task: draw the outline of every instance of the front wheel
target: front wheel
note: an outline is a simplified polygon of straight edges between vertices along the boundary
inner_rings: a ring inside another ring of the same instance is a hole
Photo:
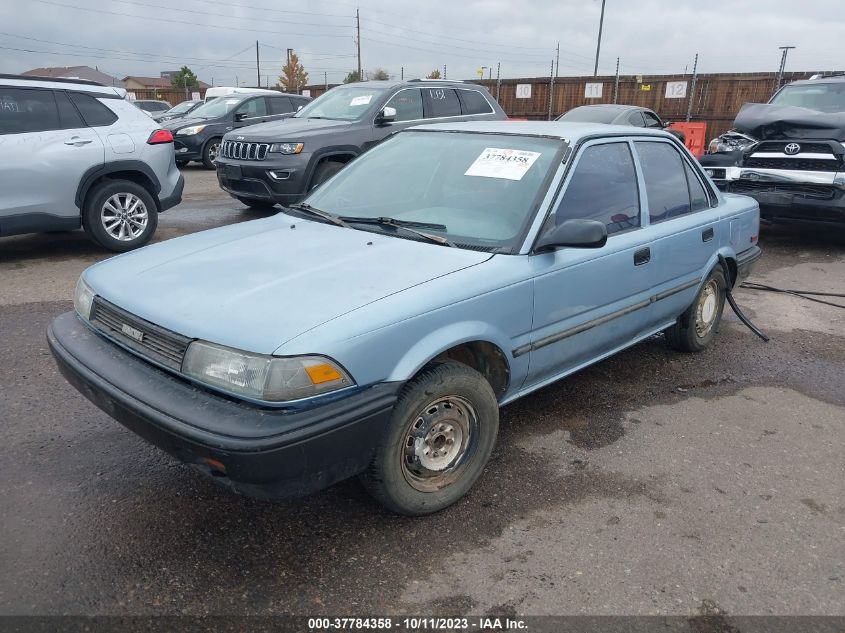
[[[222,139],[220,138],[212,138],[203,146],[202,157],[202,162],[206,169],[215,169],[215,162],[220,150]]]
[[[371,466],[361,477],[364,486],[383,505],[394,512],[409,516],[419,516],[435,512],[447,507],[462,497],[480,476],[494,446],[498,430],[499,414],[498,404],[492,388],[482,375],[470,367],[454,361],[435,362],[425,369],[404,388],[394,408],[390,425],[379,445]]]
[[[710,273],[701,288],[695,300],[678,319],[675,324],[665,331],[666,340],[670,347],[678,351],[687,352],[699,352],[705,349],[711,344],[720,323],[725,302],[726,282],[722,268],[715,268]]]
[[[82,215],[83,228],[94,241],[107,249],[118,252],[125,252],[142,246],[149,242],[156,230],[158,217],[158,210],[150,193],[139,184],[124,180],[106,180],[93,187],[86,197]]]

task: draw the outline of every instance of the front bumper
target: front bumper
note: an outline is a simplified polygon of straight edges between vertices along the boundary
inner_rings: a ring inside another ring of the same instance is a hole
[[[202,151],[204,143],[207,140],[203,134],[182,136],[174,134],[174,150],[177,161],[198,160],[202,158]]]
[[[310,158],[310,154],[289,155],[258,161],[237,161],[227,158],[218,158],[217,163],[217,177],[221,188],[236,197],[243,197],[284,204],[289,204],[300,201],[307,192],[308,173]]]
[[[144,439],[243,494],[261,498],[281,498],[305,494],[318,490],[363,471],[371,463],[377,443],[385,431],[400,387],[400,383],[382,383],[310,409],[286,410],[260,408],[213,394],[167,373],[120,348],[96,333],[72,311],[55,318],[47,331],[48,343],[61,372],[70,383],[97,406]]]

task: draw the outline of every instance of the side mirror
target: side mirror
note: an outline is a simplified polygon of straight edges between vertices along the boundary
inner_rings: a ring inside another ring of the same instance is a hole
[[[244,112],[239,112],[234,115],[234,121],[236,122],[240,122],[244,121],[247,117],[248,113]]]
[[[568,220],[545,231],[540,237],[535,248],[535,252],[546,252],[561,247],[592,248],[602,248],[607,242],[607,227],[602,223],[594,220],[574,219]]]
[[[397,116],[397,112],[395,108],[389,106],[385,106],[376,118],[376,122],[382,124],[393,122]]]

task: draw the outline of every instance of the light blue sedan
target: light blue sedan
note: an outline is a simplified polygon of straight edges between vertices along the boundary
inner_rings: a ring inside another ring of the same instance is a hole
[[[391,510],[413,516],[438,511],[462,497],[478,478],[493,449],[499,422],[499,407],[659,332],[678,351],[697,352],[711,344],[720,322],[727,284],[745,276],[758,257],[758,207],[754,199],[718,192],[686,149],[668,133],[638,128],[555,122],[492,122],[418,127],[399,133],[354,161],[300,204],[271,217],[167,241],[92,266],[79,278],[74,311],[57,317],[48,331],[49,344],[65,377],[98,406],[144,438],[242,493],[269,498],[308,493],[357,474],[375,497]]]

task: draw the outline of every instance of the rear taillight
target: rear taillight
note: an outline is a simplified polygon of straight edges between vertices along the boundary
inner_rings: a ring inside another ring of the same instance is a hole
[[[150,136],[147,143],[152,145],[155,144],[160,144],[171,143],[174,141],[172,131],[164,129],[160,129],[154,131]]]

